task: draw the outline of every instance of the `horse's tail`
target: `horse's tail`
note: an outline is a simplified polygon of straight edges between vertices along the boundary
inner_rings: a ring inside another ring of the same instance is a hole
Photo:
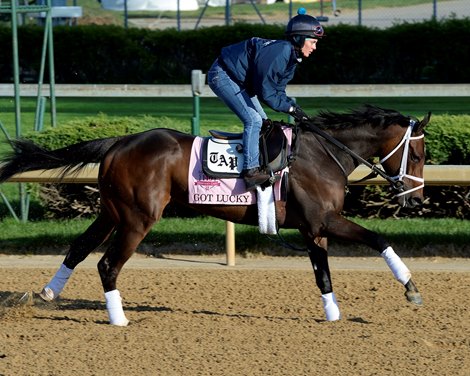
[[[58,168],[62,169],[59,174],[62,178],[69,171],[77,172],[83,168],[89,163],[99,163],[107,152],[116,142],[125,136],[113,137],[81,142],[55,150],[48,150],[39,146],[30,140],[20,139],[11,141],[13,151],[0,160],[0,183],[8,179],[15,174],[28,171],[41,170],[48,170]]]

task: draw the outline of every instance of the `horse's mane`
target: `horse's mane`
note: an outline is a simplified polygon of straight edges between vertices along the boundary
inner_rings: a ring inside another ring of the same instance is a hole
[[[384,127],[394,124],[400,124],[401,126],[405,126],[409,125],[409,117],[403,115],[396,110],[386,109],[367,104],[359,108],[346,113],[337,113],[329,111],[322,111],[316,116],[305,122],[307,130],[310,123],[320,128],[333,130],[350,128],[368,124],[375,127],[379,126]]]

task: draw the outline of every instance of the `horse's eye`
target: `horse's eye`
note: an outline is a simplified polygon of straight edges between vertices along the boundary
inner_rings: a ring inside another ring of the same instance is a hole
[[[410,158],[413,163],[419,163],[421,159],[421,156],[417,155],[418,154],[411,153]]]

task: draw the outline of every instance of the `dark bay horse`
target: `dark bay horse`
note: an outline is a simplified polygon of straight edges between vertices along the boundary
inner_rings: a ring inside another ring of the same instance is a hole
[[[381,254],[397,280],[405,286],[407,299],[416,304],[422,304],[421,297],[411,278],[411,273],[384,238],[348,220],[341,215],[348,175],[360,164],[373,157],[378,157],[382,167],[372,166],[396,188],[399,202],[405,206],[417,206],[423,199],[424,136],[423,129],[429,121],[430,113],[421,121],[405,116],[394,110],[387,110],[372,106],[365,106],[360,109],[342,114],[324,112],[309,120],[297,125],[295,156],[290,169],[285,202],[276,202],[276,213],[279,228],[294,228],[299,230],[305,240],[317,284],[320,290],[327,320],[331,321],[340,319],[340,312],[333,291],[326,251],[315,242],[317,237],[330,237],[366,244]],[[121,269],[153,226],[161,218],[164,207],[172,200],[185,204],[205,214],[238,223],[258,225],[257,205],[240,206],[214,205],[188,205],[188,172],[190,154],[194,136],[167,129],[155,129],[128,136],[87,141],[52,151],[46,150],[26,140],[13,141],[14,152],[2,159],[3,164],[0,169],[0,183],[18,172],[62,167],[66,170],[80,169],[87,163],[100,162],[99,185],[101,200],[101,212],[87,230],[72,243],[63,263],[40,295],[47,301],[57,297],[63,289],[74,268],[114,233],[113,238],[98,265],[111,324],[125,326],[128,322],[125,316],[116,282]]]

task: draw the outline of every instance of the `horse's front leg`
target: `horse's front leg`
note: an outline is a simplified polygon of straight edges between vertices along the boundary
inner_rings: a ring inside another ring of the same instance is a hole
[[[400,258],[395,252],[391,246],[389,246],[381,252],[382,257],[383,257],[397,280],[403,284],[406,288],[405,295],[408,301],[418,305],[422,305],[422,298],[416,286],[412,280],[410,271]]]
[[[325,236],[332,236],[342,240],[363,243],[378,251],[384,259],[396,279],[405,286],[406,290],[405,295],[408,301],[418,305],[422,305],[422,298],[416,286],[411,278],[411,272],[389,244],[383,237],[378,234],[350,221],[339,215],[335,215],[334,218],[330,219],[324,231]]]
[[[332,286],[331,277],[329,268],[327,251],[315,243],[315,241],[306,236],[308,253],[313,269],[317,286],[320,290],[324,309],[327,321],[335,321],[341,318],[340,312]]]

